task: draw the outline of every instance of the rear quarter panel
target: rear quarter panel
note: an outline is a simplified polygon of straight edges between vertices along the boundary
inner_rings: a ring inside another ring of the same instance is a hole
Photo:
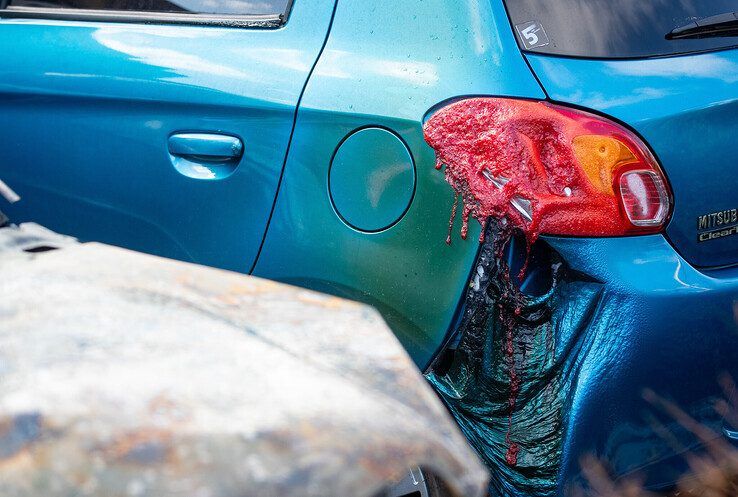
[[[673,190],[674,202],[672,217],[666,232],[675,247],[688,262],[695,266],[723,266],[738,263],[738,235],[698,243],[698,217],[712,212],[738,208],[738,195],[735,178],[738,171],[738,161],[735,157],[735,138],[738,133],[738,49],[673,57],[632,60],[595,60],[527,55],[532,67],[552,100],[572,104],[604,113],[625,123],[641,135],[650,146],[661,164]]]
[[[338,3],[328,41],[304,92],[274,214],[254,274],[325,291],[376,305],[419,367],[427,364],[443,340],[452,321],[478,249],[479,228],[474,226],[465,242],[454,232],[450,246],[445,244],[453,196],[441,172],[434,170],[434,152],[423,140],[422,125],[425,114],[438,103],[460,96],[482,94],[543,98],[543,94],[517,48],[501,2],[414,0],[406,2],[343,0]],[[387,229],[376,233],[360,232],[343,223],[332,207],[328,191],[328,170],[337,144],[354,129],[373,124],[392,130],[407,144],[416,165],[416,186],[413,201],[401,221]]]

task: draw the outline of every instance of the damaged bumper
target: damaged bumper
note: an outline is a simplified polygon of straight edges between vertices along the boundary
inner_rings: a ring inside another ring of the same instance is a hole
[[[492,472],[491,491],[492,495],[566,495],[571,487],[582,483],[580,458],[592,454],[606,461],[617,479],[640,472],[650,488],[670,487],[686,467],[680,451],[698,449],[693,436],[652,409],[641,397],[646,387],[672,399],[699,420],[721,432],[722,421],[712,408],[713,399],[721,394],[717,379],[723,371],[738,376],[738,329],[736,325],[738,294],[738,268],[728,268],[708,273],[697,271],[681,258],[662,235],[594,239],[545,237],[536,246],[527,272],[540,280],[527,295],[511,295],[518,283],[506,284],[489,237],[483,246],[456,336],[426,374]],[[674,436],[668,441],[654,429],[664,425]],[[541,272],[550,285],[541,291]]]
[[[559,253],[571,269],[598,281],[601,287],[598,303],[582,332],[587,336],[588,350],[583,353],[571,394],[563,435],[560,483],[568,484],[579,478],[579,458],[590,452],[607,460],[615,475],[621,477],[638,472],[645,475],[648,486],[669,487],[685,469],[685,463],[680,450],[697,450],[695,438],[674,423],[662,418],[678,442],[676,448],[654,432],[654,419],[659,417],[642,398],[642,389],[648,388],[674,400],[696,418],[721,433],[722,421],[712,408],[713,400],[722,394],[717,377],[726,372],[738,378],[738,266],[702,273],[683,260],[663,236],[581,240],[552,238],[546,241]]]

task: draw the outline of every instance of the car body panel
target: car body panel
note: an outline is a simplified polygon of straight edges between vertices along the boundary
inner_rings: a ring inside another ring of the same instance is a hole
[[[98,240],[152,253],[247,272],[254,263],[271,210],[294,121],[298,99],[326,36],[335,0],[319,0],[295,5],[288,23],[280,29],[232,28],[205,26],[13,19],[0,19],[0,42],[6,48],[0,70],[0,176],[25,199],[6,209],[15,222],[32,220],[84,240]],[[219,179],[199,179],[179,173],[168,150],[168,138],[175,133],[206,133],[232,136],[243,141],[243,157],[231,174]]]
[[[443,340],[454,318],[478,248],[479,227],[472,228],[466,243],[455,237],[449,246],[445,242],[454,197],[441,172],[434,170],[434,152],[423,140],[422,125],[425,114],[438,103],[464,95],[493,94],[540,98],[545,97],[517,48],[501,2],[414,0],[397,5],[355,0],[343,0],[338,4],[327,44],[302,97],[293,139],[274,213],[254,274],[366,302],[376,305],[418,365],[427,364]],[[406,143],[414,160],[417,179],[413,200],[403,217],[388,229],[373,233],[361,232],[344,223],[334,210],[328,193],[328,172],[335,149],[352,131],[369,125],[388,128]]]
[[[602,299],[618,314],[615,328],[599,330],[586,354],[578,358],[582,362],[570,399],[563,429],[562,459],[559,481],[562,494],[573,484],[583,482],[580,461],[584,455],[594,455],[606,460],[616,478],[641,474],[651,488],[670,488],[686,468],[684,457],[654,429],[653,419],[660,414],[642,398],[645,388],[674,401],[694,417],[720,433],[722,425],[711,404],[722,394],[717,378],[725,372],[738,378],[738,268],[727,268],[705,273],[693,268],[662,235],[619,238],[581,239],[546,237],[546,242],[559,253],[572,269],[602,284]],[[695,438],[669,416],[660,418],[683,447],[698,450]]]
[[[738,225],[737,219],[700,230],[699,217],[728,210],[734,216],[738,205],[734,178],[738,170],[733,144],[738,130],[738,49],[717,52],[675,57],[634,60],[593,60],[532,55],[526,56],[551,99],[604,113],[621,121],[639,133],[651,148],[662,166],[673,191],[674,201],[673,213],[666,230],[668,237],[686,261],[695,266],[710,267],[724,266],[738,263],[738,234],[698,242],[698,234],[725,229]]]

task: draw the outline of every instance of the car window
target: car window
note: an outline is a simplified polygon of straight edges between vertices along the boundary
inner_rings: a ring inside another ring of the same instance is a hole
[[[607,58],[624,58],[668,55],[738,46],[738,36],[705,37],[684,39],[667,39],[666,35],[675,28],[712,16],[738,11],[738,0],[504,0],[521,48],[528,51],[571,56]]]
[[[45,9],[80,9],[101,11],[121,11],[149,13],[199,14],[222,15],[226,16],[233,15],[286,15],[291,0],[126,0],[6,0],[7,10],[12,11],[14,7]]]

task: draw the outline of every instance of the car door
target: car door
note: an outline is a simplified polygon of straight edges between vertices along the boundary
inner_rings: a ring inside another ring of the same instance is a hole
[[[3,208],[15,222],[33,221],[83,240],[96,240],[151,253],[246,272],[256,258],[273,204],[291,134],[299,97],[327,34],[335,0],[264,0],[260,2],[212,0],[8,0],[0,3],[0,43],[4,48],[0,71],[0,178],[21,196],[21,201]]]

